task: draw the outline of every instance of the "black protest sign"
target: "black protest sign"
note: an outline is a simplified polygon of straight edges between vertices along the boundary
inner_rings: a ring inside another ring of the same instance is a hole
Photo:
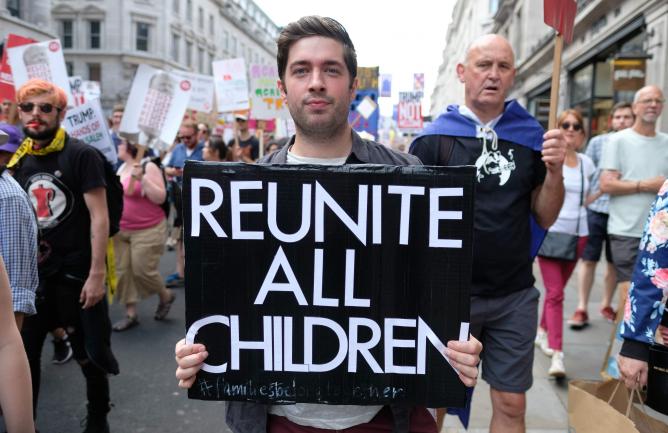
[[[395,402],[435,407],[464,405],[466,389],[442,352],[443,344],[468,336],[472,243],[474,167],[394,167],[375,165],[317,166],[228,164],[187,162],[183,187],[186,259],[186,311],[187,341],[204,342],[210,355],[189,392],[189,398],[274,403],[385,404]]]

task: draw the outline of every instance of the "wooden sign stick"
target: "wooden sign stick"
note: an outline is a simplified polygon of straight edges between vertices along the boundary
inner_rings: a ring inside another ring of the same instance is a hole
[[[561,64],[563,45],[563,35],[557,33],[555,39],[555,43],[553,63],[551,88],[550,105],[548,123],[548,129],[555,129],[556,127],[557,112],[559,96],[560,80]]]

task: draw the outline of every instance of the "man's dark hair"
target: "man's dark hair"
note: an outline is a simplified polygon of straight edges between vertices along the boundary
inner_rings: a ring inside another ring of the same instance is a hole
[[[612,117],[617,110],[622,109],[631,109],[632,111],[632,103],[627,101],[620,101],[620,102],[615,103],[610,112],[610,116]]]
[[[354,46],[346,30],[339,22],[332,18],[317,16],[307,16],[301,18],[297,21],[291,23],[284,27],[277,40],[277,62],[279,78],[283,81],[285,75],[290,47],[296,42],[303,38],[314,36],[318,36],[330,38],[340,42],[343,46],[343,50],[344,60],[351,77],[350,86],[357,75],[357,60]]]

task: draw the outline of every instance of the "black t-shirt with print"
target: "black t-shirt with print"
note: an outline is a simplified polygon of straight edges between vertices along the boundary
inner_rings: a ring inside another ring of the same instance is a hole
[[[472,295],[495,297],[531,287],[534,283],[530,253],[531,239],[529,221],[532,191],[544,181],[546,170],[540,153],[526,147],[499,139],[497,151],[491,148],[491,140],[487,142],[487,154],[483,157],[482,139],[456,137],[447,165],[474,165],[478,168],[474,202],[475,215],[474,226]],[[412,145],[412,153],[416,154],[425,165],[440,165],[442,160],[437,135],[423,136]]]
[[[83,197],[84,193],[98,187],[105,187],[104,162],[99,152],[80,141],[68,136],[63,151],[40,156],[27,155],[22,158],[19,166],[15,173],[15,178],[28,194],[34,206],[40,230],[40,254],[39,265],[40,275],[47,276],[59,271],[83,279],[87,276],[91,258],[90,215]]]

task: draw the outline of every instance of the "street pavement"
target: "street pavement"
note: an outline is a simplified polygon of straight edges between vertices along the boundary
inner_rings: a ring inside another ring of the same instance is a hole
[[[111,378],[111,394],[114,407],[109,416],[111,431],[115,433],[134,433],[155,432],[170,433],[229,432],[224,422],[224,403],[189,400],[185,391],[178,388],[175,376],[174,343],[185,334],[184,291],[176,289],[177,299],[166,321],[158,322],[152,320],[158,297],[150,298],[139,304],[140,326],[125,332],[113,334],[112,341],[114,351],[120,363],[121,374]],[[591,325],[583,331],[573,331],[564,325],[564,346],[567,380],[558,382],[548,379],[547,372],[550,360],[536,349],[533,369],[534,384],[527,397],[527,428],[529,433],[554,433],[567,431],[567,381],[571,379],[599,379],[599,373],[611,327],[598,313],[602,279],[599,271],[589,306]],[[85,416],[85,384],[78,367],[73,361],[63,365],[51,365],[52,348],[47,339],[43,356],[42,389],[40,399],[37,424],[41,433],[69,433],[81,431],[80,422]],[[488,431],[491,409],[488,386],[482,380],[474,392],[472,416],[468,432],[479,433]],[[568,318],[575,308],[577,298],[573,276],[566,290],[564,318]],[[463,432],[461,425],[454,417],[448,416],[442,432],[449,433]],[[165,276],[173,270],[174,253],[169,251],[163,258],[160,269]],[[110,308],[112,322],[123,318],[123,310],[117,303]],[[537,287],[541,289],[540,273],[536,267]]]

